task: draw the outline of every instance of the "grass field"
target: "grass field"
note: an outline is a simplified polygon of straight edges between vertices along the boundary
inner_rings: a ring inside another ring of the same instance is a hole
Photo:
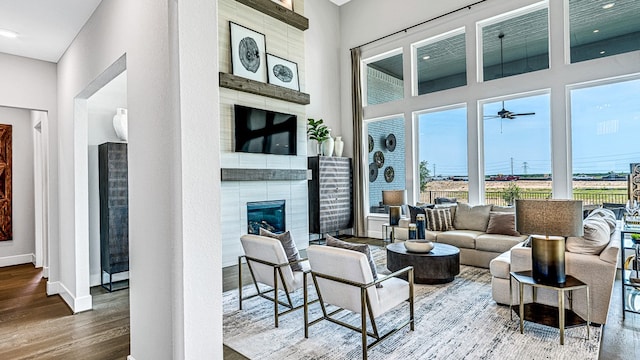
[[[627,198],[627,181],[573,181],[574,194],[574,198],[583,200],[585,205],[599,205],[604,202],[619,203],[624,203]],[[466,200],[468,192],[468,182],[464,181],[455,181],[445,180],[443,181],[435,181],[428,183],[426,191],[421,194],[421,201],[426,202],[432,202],[435,197],[454,197]],[[518,180],[513,182],[520,188],[521,198],[549,198],[552,191],[552,182],[544,180]],[[485,181],[485,192],[487,196],[487,203],[503,204],[501,193],[505,191],[511,182],[507,181]]]

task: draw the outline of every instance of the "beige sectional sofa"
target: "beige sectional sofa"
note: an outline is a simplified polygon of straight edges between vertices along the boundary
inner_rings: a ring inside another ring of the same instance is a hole
[[[605,324],[616,273],[616,266],[619,254],[619,229],[616,229],[616,220],[612,212],[610,219],[597,219],[601,214],[609,210],[600,209],[596,214],[592,213],[584,222],[585,236],[578,238],[568,238],[565,256],[565,271],[567,275],[571,275],[584,282],[589,286],[591,309],[590,317],[592,322],[599,324]],[[532,269],[531,248],[518,244],[511,249],[492,260],[490,264],[490,271],[492,275],[492,292],[493,298],[497,303],[507,305],[511,304],[510,293],[510,271],[527,271]],[[587,310],[585,293],[583,289],[574,291],[573,298],[573,309],[580,316],[586,319]],[[545,289],[536,289],[536,302],[554,306],[558,305],[557,291]],[[531,287],[525,287],[525,303],[534,302]],[[519,298],[514,280],[513,304],[519,303]],[[606,221],[609,225],[602,225],[602,221]]]
[[[451,205],[445,205],[431,209],[425,209],[425,213],[429,210],[448,209],[451,215],[451,226],[435,230],[427,230],[426,238],[436,242],[449,244],[460,248],[460,264],[488,268],[491,260],[525,240],[527,236],[517,234],[515,230],[514,208],[510,207],[502,207],[487,205],[468,206],[465,202]],[[408,226],[412,221],[408,218],[402,218],[399,227],[394,228],[394,241],[403,241],[408,239]],[[498,223],[500,218],[504,220],[505,216],[512,219],[510,223]],[[429,217],[427,216],[428,229],[430,228]]]

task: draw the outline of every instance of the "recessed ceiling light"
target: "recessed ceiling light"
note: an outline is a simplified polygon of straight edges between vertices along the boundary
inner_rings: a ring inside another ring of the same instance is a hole
[[[15,38],[19,35],[15,32],[10,30],[4,29],[0,29],[0,36],[6,37],[9,38]]]
[[[430,59],[430,56],[427,55],[422,57],[423,60],[427,60]]]
[[[600,54],[605,54],[605,53],[604,49],[603,51],[600,51]]]
[[[607,9],[611,8],[616,4],[612,2],[613,3],[609,3],[602,6],[603,9]]]
[[[595,29],[594,31],[593,29],[593,33],[598,33],[601,31],[599,29]]]

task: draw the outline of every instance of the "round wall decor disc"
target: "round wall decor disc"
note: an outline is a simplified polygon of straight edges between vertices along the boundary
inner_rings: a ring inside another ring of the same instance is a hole
[[[374,163],[370,163],[369,166],[369,181],[374,183],[377,178],[378,174],[378,168],[376,164]]]

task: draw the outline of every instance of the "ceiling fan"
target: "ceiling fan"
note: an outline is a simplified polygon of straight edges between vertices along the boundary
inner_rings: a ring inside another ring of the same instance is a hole
[[[502,109],[496,113],[498,115],[488,115],[483,117],[487,118],[491,118],[510,119],[514,119],[518,116],[535,115],[535,112],[521,113],[516,113],[505,109],[504,102],[502,100]],[[501,74],[501,78],[504,77],[504,71],[503,48],[503,40],[505,35],[501,32],[498,36],[500,40],[500,56]],[[501,125],[502,127],[502,122]]]

